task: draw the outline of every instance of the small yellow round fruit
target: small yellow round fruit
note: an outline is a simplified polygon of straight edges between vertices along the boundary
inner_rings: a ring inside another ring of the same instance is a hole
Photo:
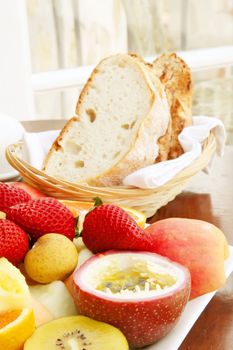
[[[54,233],[50,233],[40,237],[29,252],[27,253],[24,261],[25,269],[28,275],[35,281],[44,284],[49,283],[56,280],[64,280],[68,275],[72,273],[75,268],[77,264],[78,256],[77,250],[75,246],[66,236],[59,234]]]
[[[5,212],[0,211],[0,219],[5,219],[6,217],[6,216]]]

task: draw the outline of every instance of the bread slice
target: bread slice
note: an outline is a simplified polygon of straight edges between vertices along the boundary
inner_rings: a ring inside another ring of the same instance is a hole
[[[122,53],[102,60],[94,70],[81,93],[76,108],[77,117],[72,118],[64,127],[51,149],[45,161],[44,170],[52,176],[66,179],[72,182],[84,182],[98,186],[110,186],[122,184],[123,178],[130,173],[144,166],[151,165],[158,154],[158,148],[155,144],[158,138],[166,132],[169,116],[168,106],[166,101],[155,88],[142,65],[131,57]]]
[[[169,112],[169,120],[167,128],[166,133],[157,140],[157,144],[159,149],[158,154],[158,155],[155,160],[157,162],[167,160],[170,148],[172,131],[172,123],[170,111]],[[144,64],[144,68],[146,69],[149,76],[155,88],[160,94],[160,96],[163,102],[166,101],[167,104],[166,96],[166,93],[162,84],[159,78],[161,78],[160,77],[156,75],[153,68],[153,64],[144,61],[142,57],[137,54],[133,53],[129,53],[129,55],[142,64]]]
[[[192,90],[191,73],[187,64],[179,57],[174,53],[170,54],[164,54],[157,58],[153,63],[153,72],[160,80],[164,85],[170,109],[171,117],[171,121],[169,124],[166,134],[159,139],[160,149],[158,160],[163,160],[176,158],[183,153],[183,149],[179,143],[178,136],[183,129],[183,128],[192,124]]]

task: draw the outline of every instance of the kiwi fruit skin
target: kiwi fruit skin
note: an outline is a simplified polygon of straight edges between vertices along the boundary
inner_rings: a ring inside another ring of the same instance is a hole
[[[79,345],[81,350],[128,350],[129,348],[127,341],[125,337],[120,330],[112,326],[102,322],[96,321],[90,318],[83,316],[72,316],[58,319],[47,323],[37,328],[31,337],[24,343],[24,350],[65,350],[69,347],[63,347],[68,339],[75,339],[75,337],[79,338]]]

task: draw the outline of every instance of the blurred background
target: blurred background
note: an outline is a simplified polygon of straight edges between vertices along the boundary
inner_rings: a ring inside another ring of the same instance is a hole
[[[180,51],[189,58],[192,65],[194,85],[193,113],[220,117],[224,122],[228,131],[228,141],[232,143],[233,126],[233,0],[95,0],[12,0],[0,0],[0,11],[3,7],[10,17],[0,14],[0,30],[3,25],[12,27],[12,23],[19,21],[22,31],[13,28],[12,38],[20,43],[24,41],[24,53],[12,44],[12,50],[17,50],[14,59],[15,74],[19,74],[16,67],[22,73],[24,68],[27,81],[27,101],[30,94],[32,101],[30,108],[24,112],[16,114],[19,119],[50,119],[69,118],[74,114],[75,106],[82,84],[90,70],[81,69],[77,70],[77,67],[96,65],[100,59],[112,53],[132,51],[150,59],[163,52]],[[0,32],[0,40],[7,35]],[[220,65],[216,56],[220,56]],[[21,91],[19,86],[16,91]],[[16,39],[13,35],[19,35]]]

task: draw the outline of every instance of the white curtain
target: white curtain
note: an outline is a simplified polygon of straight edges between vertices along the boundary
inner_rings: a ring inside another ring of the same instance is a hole
[[[27,0],[29,23],[29,28],[32,57],[33,71],[38,72],[58,69],[75,67],[79,65],[85,65],[97,63],[100,59],[110,54],[127,51],[127,25],[125,13],[121,0]],[[77,89],[69,89],[64,92],[37,93],[35,99],[36,105],[37,117],[41,119],[54,118],[69,118],[73,115],[79,92]]]
[[[32,119],[34,114],[33,97],[31,86],[31,59],[28,38],[27,13],[24,4],[21,0],[17,1],[13,0],[0,0],[0,115],[7,114],[18,119]]]

